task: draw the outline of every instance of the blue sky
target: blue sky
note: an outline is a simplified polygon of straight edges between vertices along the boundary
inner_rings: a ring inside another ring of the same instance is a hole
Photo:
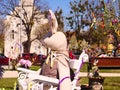
[[[69,14],[70,8],[69,2],[74,0],[46,0],[48,3],[50,7],[53,11],[57,10],[58,7],[62,9],[63,11],[63,15],[66,16],[67,16],[68,12]]]
[[[58,7],[63,10],[63,16],[66,16],[64,17],[69,16],[70,7],[69,2],[73,1],[75,0],[46,0],[44,1],[48,2],[49,7],[50,7],[53,12],[57,10],[58,8]],[[106,3],[110,1],[114,2],[118,0],[104,0]],[[93,0],[88,0],[91,2]],[[65,27],[67,30],[66,24]],[[116,3],[113,4],[116,5],[117,1]],[[98,1],[100,0],[95,0]],[[117,6],[116,9],[117,11]],[[84,1],[86,0],[82,0]],[[97,2],[96,1],[96,3],[97,3]]]
[[[74,0],[46,0],[44,1],[48,2],[48,4],[50,8],[53,12],[57,10],[58,8],[58,7],[63,10],[63,15],[65,18],[68,14],[69,16],[70,7],[69,2]],[[66,25],[66,23],[64,27],[66,31],[68,29],[69,29]],[[65,21],[64,20],[64,22],[65,22]]]
[[[53,11],[57,10],[58,6],[60,8],[62,8],[64,16],[67,16],[68,12],[69,14],[70,8],[69,2],[74,0],[44,0],[48,2],[48,4]],[[113,2],[118,0],[103,0],[106,2],[113,1]],[[91,1],[93,0],[88,0]],[[84,1],[85,0],[83,0],[83,1]],[[96,1],[97,1],[98,0],[96,0]]]

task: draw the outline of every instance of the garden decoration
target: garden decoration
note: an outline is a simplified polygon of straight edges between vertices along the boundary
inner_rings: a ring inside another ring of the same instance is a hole
[[[57,74],[59,76],[59,80],[61,80],[63,81],[62,82],[61,84],[60,82],[60,89],[62,90],[66,90],[64,89],[70,90],[71,88],[70,72],[68,62],[69,60],[68,53],[69,55],[68,50],[68,44],[67,39],[64,33],[59,31],[58,30],[58,25],[57,20],[54,13],[53,14],[52,10],[48,10],[48,18],[49,16],[48,20],[49,30],[48,34],[46,34],[45,39],[43,36],[43,43],[45,43],[46,47],[46,48],[50,48],[51,49],[50,52],[50,56],[49,58],[49,53],[47,54],[48,56],[47,60],[46,58],[47,62],[46,60],[44,64],[43,62],[41,73],[39,74],[46,76],[53,77],[57,78]],[[67,77],[63,80],[62,80],[64,77]],[[57,73],[58,72],[60,73]]]
[[[107,44],[108,49],[108,53],[111,57],[112,53],[113,49],[114,51],[114,36],[110,33],[109,32],[108,39],[108,46]]]
[[[99,75],[99,70],[97,66],[98,60],[95,60],[93,64],[92,71],[91,75],[90,73],[88,77],[89,79],[89,85],[92,89],[93,90],[103,90],[103,86],[104,80],[105,78]]]
[[[43,90],[43,87],[47,85],[48,87],[49,85],[49,89],[47,90],[59,90],[59,86],[62,82],[62,81],[64,78],[61,80],[57,79],[42,75],[39,75],[36,71],[28,70],[30,69],[21,68],[16,69],[19,71],[18,83],[19,83],[20,88],[22,88],[24,90],[29,90],[27,89],[32,90]],[[78,61],[77,59],[71,60],[70,58],[69,62],[70,68],[75,69],[74,75],[75,73],[75,75],[71,85],[72,87],[72,89],[70,90],[81,90],[81,86],[78,86],[76,85],[78,80],[79,80],[79,73],[82,66],[84,62],[88,62],[88,58],[89,60],[88,56],[84,50],[83,51],[79,57]],[[67,78],[66,76],[65,78]]]

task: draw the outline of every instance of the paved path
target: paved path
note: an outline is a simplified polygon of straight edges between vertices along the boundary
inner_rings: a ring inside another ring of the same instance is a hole
[[[18,71],[5,71],[3,74],[3,78],[17,78],[18,76]],[[120,77],[120,73],[100,73],[101,76],[106,77]],[[80,72],[79,75],[81,77],[87,77],[87,74],[89,73],[85,72]],[[8,66],[5,66],[3,67],[8,69]]]
[[[101,73],[99,74],[103,77],[120,77],[120,73]],[[81,77],[87,77],[87,73],[86,72],[82,72],[78,75]]]
[[[3,78],[17,78],[18,76],[18,72],[16,71],[5,71],[3,74]],[[106,77],[120,77],[120,73],[100,73],[101,76]],[[79,75],[81,77],[87,77],[87,73],[85,72],[80,72]]]
[[[3,78],[14,78],[18,77],[18,72],[16,71],[5,71],[3,74]]]

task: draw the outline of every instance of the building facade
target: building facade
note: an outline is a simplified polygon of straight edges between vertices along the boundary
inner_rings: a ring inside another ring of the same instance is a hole
[[[23,29],[25,29],[23,25],[22,24],[21,19],[20,19],[16,17],[7,16],[5,23],[6,24],[5,37],[4,48],[4,52],[5,56],[15,59],[24,52],[22,43],[26,41],[27,40],[27,36],[25,30]],[[19,5],[20,3],[20,7],[17,7],[15,8],[21,11],[19,12],[21,16],[21,18],[23,17],[22,14],[23,16],[22,12],[21,5],[23,5],[25,10],[28,14],[27,15],[29,16],[27,16],[30,20],[31,15],[32,15],[34,0],[29,0],[29,3],[28,0],[20,0]],[[39,40],[35,39],[36,40],[33,40],[31,44],[30,53],[34,53],[38,54],[43,53],[41,54],[46,54],[46,50],[41,44]],[[44,15],[39,16],[43,18],[40,20],[44,20],[39,23],[34,22],[34,25],[32,29],[31,38],[32,39],[34,39],[35,35],[32,35],[34,32],[35,28],[37,28],[40,24],[47,23],[47,18],[46,20]]]

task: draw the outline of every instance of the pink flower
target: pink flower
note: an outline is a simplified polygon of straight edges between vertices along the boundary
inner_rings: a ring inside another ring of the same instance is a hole
[[[26,61],[25,65],[29,67],[32,65],[31,61],[30,60],[26,60]]]
[[[27,62],[23,59],[22,59],[18,62],[22,65],[23,65]]]
[[[30,60],[21,59],[19,62],[19,64],[26,67],[26,68],[31,66],[32,64]]]

